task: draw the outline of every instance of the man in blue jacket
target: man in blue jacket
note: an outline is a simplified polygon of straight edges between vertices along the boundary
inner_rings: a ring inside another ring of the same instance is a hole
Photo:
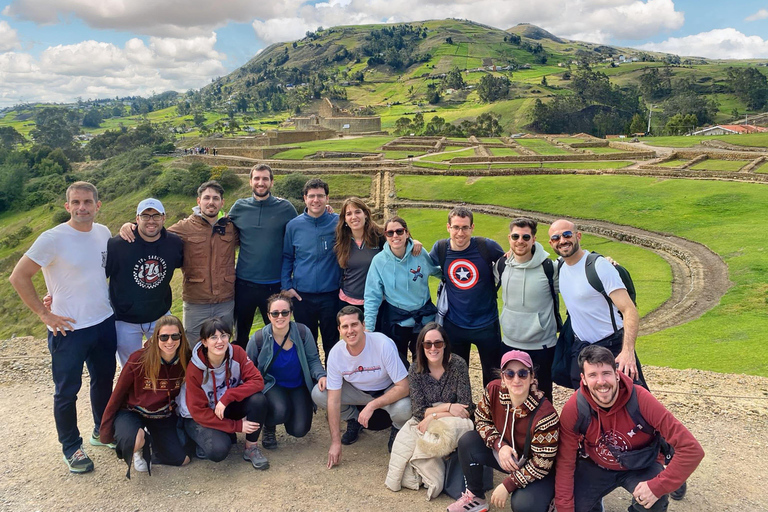
[[[303,196],[306,207],[304,213],[287,223],[283,245],[282,277],[281,281],[282,289],[293,297],[295,322],[307,325],[316,340],[319,328],[326,359],[330,350],[339,339],[336,323],[336,314],[339,308],[338,299],[341,271],[333,249],[335,242],[335,229],[339,218],[338,214],[327,212],[329,186],[322,180],[315,178],[308,181],[303,188]]]

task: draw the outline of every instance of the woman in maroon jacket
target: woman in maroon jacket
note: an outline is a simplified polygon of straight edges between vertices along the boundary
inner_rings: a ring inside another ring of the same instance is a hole
[[[164,316],[158,320],[152,336],[143,348],[131,354],[120,376],[103,416],[100,428],[100,442],[107,444],[115,442],[117,455],[126,461],[129,467],[126,476],[130,478],[131,459],[136,471],[147,472],[150,468],[150,447],[160,463],[178,466],[189,463],[190,459],[186,456],[176,431],[177,418],[174,412],[176,405],[175,401],[185,377],[185,371],[190,355],[181,321],[174,316]]]

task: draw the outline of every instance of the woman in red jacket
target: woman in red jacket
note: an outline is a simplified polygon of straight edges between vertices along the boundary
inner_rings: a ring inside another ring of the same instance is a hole
[[[136,471],[147,472],[150,468],[150,447],[161,464],[180,466],[189,463],[176,431],[177,417],[174,413],[176,406],[175,399],[179,393],[185,376],[185,370],[190,356],[181,321],[174,316],[163,316],[157,322],[153,334],[144,347],[131,355],[122,371],[103,416],[100,428],[100,442],[107,444],[115,442],[117,455],[126,461],[129,467],[126,476],[130,478],[131,459]]]

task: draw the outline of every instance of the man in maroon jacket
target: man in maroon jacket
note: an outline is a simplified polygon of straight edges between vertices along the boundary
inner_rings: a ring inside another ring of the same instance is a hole
[[[694,471],[704,456],[702,447],[689,431],[659,402],[644,388],[633,385],[632,380],[616,369],[615,359],[610,350],[596,345],[589,345],[580,354],[581,387],[565,404],[561,414],[560,443],[557,460],[555,501],[558,512],[585,512],[601,510],[601,498],[620,486],[632,494],[631,511],[666,511],[668,503],[668,494],[679,488]],[[674,449],[674,456],[665,469],[662,463],[663,457],[653,445],[659,433]],[[583,425],[578,406],[580,392],[590,408],[584,435],[580,431],[579,423]],[[639,412],[653,432],[648,432],[631,416],[633,388]],[[643,449],[655,451],[658,455],[651,453],[650,460],[643,464],[638,461]],[[586,457],[579,457],[580,450]]]

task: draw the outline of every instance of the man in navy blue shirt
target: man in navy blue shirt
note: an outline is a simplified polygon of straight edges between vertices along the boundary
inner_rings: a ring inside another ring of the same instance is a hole
[[[472,211],[465,207],[459,206],[449,211],[447,228],[450,238],[436,243],[429,254],[436,264],[441,265],[445,280],[445,292],[448,298],[448,311],[443,323],[449,337],[452,352],[468,361],[472,342],[477,346],[482,368],[484,386],[493,379],[492,370],[501,356],[501,341],[495,280],[491,265],[505,254],[499,243],[489,239],[472,236],[474,228]],[[443,262],[440,254],[439,245],[447,243]]]

